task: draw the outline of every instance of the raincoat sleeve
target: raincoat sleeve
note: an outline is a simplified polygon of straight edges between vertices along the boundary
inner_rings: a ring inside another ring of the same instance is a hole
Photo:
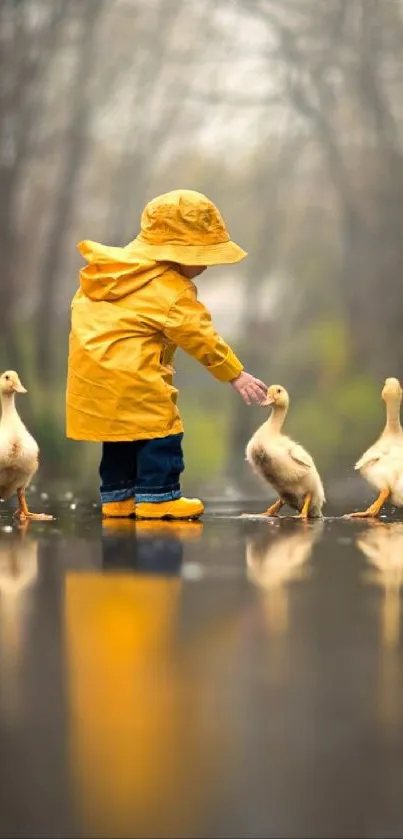
[[[215,378],[223,382],[229,382],[238,376],[243,370],[243,366],[232,350],[216,331],[213,326],[210,313],[197,299],[191,291],[184,291],[174,302],[170,307],[163,330],[166,337],[202,363]]]

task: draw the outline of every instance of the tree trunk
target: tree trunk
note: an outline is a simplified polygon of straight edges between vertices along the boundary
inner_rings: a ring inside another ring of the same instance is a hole
[[[54,351],[55,331],[52,327],[56,311],[55,299],[62,262],[63,242],[70,218],[71,209],[75,198],[76,189],[86,148],[89,106],[87,100],[87,83],[96,58],[96,25],[104,6],[102,0],[95,2],[81,2],[69,8],[70,14],[81,11],[81,23],[76,46],[77,56],[71,88],[70,117],[70,128],[62,158],[59,176],[59,187],[56,193],[56,204],[50,226],[45,254],[39,284],[39,303],[37,309],[35,335],[37,373],[42,383],[49,384],[52,379],[56,355]]]

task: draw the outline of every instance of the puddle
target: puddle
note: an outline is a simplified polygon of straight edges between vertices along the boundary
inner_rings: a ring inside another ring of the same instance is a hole
[[[5,835],[132,836],[302,836],[326,834],[330,823],[334,836],[372,836],[372,824],[387,836],[403,818],[400,777],[403,770],[401,587],[403,583],[403,522],[344,520],[335,515],[305,524],[292,518],[240,517],[245,505],[211,507],[201,522],[169,522],[100,521],[98,508],[67,496],[54,510],[51,499],[41,503],[57,517],[53,523],[34,522],[20,529],[3,506],[0,521],[0,745],[5,782],[0,785],[0,832]]]

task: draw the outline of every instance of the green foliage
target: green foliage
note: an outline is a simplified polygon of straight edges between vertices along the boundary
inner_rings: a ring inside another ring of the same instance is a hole
[[[335,381],[339,381],[345,374],[348,368],[350,352],[347,330],[344,323],[340,320],[327,319],[316,323],[311,328],[307,340],[307,356],[312,363],[317,358],[318,371],[322,379],[327,385]]]
[[[375,438],[381,427],[382,419],[379,409],[379,388],[365,375],[352,375],[337,386],[322,393],[314,392],[293,402],[289,422],[287,427],[290,433],[305,444],[315,457],[319,466],[324,473],[338,474],[350,464],[352,466],[362,452]]]
[[[330,402],[326,404],[313,395],[292,403],[292,409],[286,431],[294,438],[301,442],[312,454],[317,462],[318,467],[325,472],[332,466],[335,455],[340,448],[341,440],[341,431],[339,418]]]
[[[187,479],[193,483],[199,479],[203,481],[217,477],[222,473],[225,464],[228,445],[227,440],[228,423],[226,414],[221,411],[212,411],[209,406],[201,407],[194,407],[187,399],[182,406],[182,415],[185,426],[184,448]]]

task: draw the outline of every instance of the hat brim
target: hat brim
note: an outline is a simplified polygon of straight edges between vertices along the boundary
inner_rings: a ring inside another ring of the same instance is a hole
[[[247,252],[235,243],[230,240],[223,243],[208,245],[192,245],[170,244],[150,245],[138,236],[130,246],[130,251],[134,250],[137,242],[140,252],[154,261],[163,262],[170,262],[190,266],[209,266],[230,264],[234,264],[241,261],[247,256]]]

